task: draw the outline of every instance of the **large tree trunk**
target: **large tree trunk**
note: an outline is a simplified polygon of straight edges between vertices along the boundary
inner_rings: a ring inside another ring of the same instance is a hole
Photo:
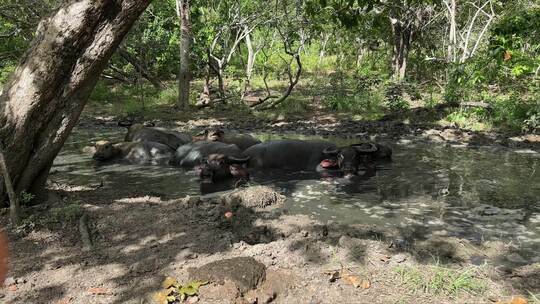
[[[7,167],[17,193],[25,191],[38,195],[43,194],[44,185],[53,161],[78,119],[100,75],[113,53],[136,20],[149,4],[151,0],[74,0],[66,3],[53,15],[40,23],[35,40],[6,85],[0,98],[0,141],[5,148]]]
[[[180,55],[180,63],[178,79],[179,92],[177,106],[179,108],[187,108],[189,104],[191,72],[190,71],[190,56],[191,30],[189,0],[176,0],[178,18],[180,19],[181,32]]]

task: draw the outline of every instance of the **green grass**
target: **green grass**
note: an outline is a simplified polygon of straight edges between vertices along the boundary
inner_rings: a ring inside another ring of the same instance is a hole
[[[530,292],[529,293],[529,297],[528,295],[529,301],[529,303],[534,304],[540,304],[540,293],[538,294],[534,294]]]
[[[491,92],[486,89],[468,95],[472,100],[485,102],[491,105],[491,110],[480,108],[460,108],[453,111],[433,111],[423,116],[408,116],[408,106],[432,109],[437,105],[444,101],[443,92],[432,84],[402,83],[395,83],[385,80],[384,75],[336,71],[330,72],[326,68],[323,73],[305,73],[289,97],[274,109],[263,111],[252,110],[239,99],[242,89],[242,80],[230,78],[226,79],[228,92],[233,95],[225,105],[220,103],[210,110],[202,112],[225,117],[254,117],[266,120],[291,120],[308,118],[316,112],[336,114],[355,120],[376,120],[391,112],[416,123],[432,123],[442,125],[451,125],[475,131],[508,130],[529,132],[540,129],[540,92],[532,90],[528,94],[520,95],[510,92]],[[88,113],[106,116],[139,116],[147,119],[178,120],[190,119],[199,110],[194,108],[189,111],[175,111],[174,106],[178,93],[178,89],[175,81],[166,82],[166,89],[158,90],[146,83],[142,85],[107,84],[101,80],[93,91]],[[282,79],[271,78],[267,82],[272,94],[280,95],[286,88],[289,82]],[[266,96],[262,75],[254,75],[251,85],[253,91],[257,91],[260,96]],[[203,85],[202,78],[192,81],[190,102],[194,105]]]
[[[454,125],[458,127],[475,131],[487,131],[493,129],[493,124],[491,120],[487,118],[482,114],[473,110],[468,110],[461,109],[452,112],[440,121],[438,122],[443,125]]]
[[[455,296],[461,292],[465,292],[473,294],[481,294],[487,289],[487,284],[482,279],[478,278],[478,269],[470,267],[463,270],[457,270],[436,266],[428,266],[424,269],[398,266],[393,270],[400,276],[401,284],[407,286],[417,292],[433,294],[442,294],[450,296]]]

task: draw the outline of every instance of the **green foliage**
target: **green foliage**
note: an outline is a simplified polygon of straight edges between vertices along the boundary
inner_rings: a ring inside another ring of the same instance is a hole
[[[391,82],[386,86],[385,93],[385,106],[392,111],[399,111],[409,109],[410,105],[403,97],[404,93],[404,84],[400,83],[395,83]]]
[[[51,214],[50,220],[53,222],[70,222],[78,220],[82,215],[84,211],[82,207],[76,202],[72,202],[65,205],[61,207],[52,208],[50,212]]]
[[[216,74],[209,68],[208,50],[214,45],[212,53],[219,58],[227,54],[245,27],[253,27],[250,36],[256,56],[251,83],[254,90],[264,90],[261,79],[265,76],[274,93],[282,93],[288,79],[287,72],[290,56],[285,51],[285,45],[298,48],[301,34],[305,43],[300,53],[303,69],[299,84],[289,99],[275,109],[259,115],[271,117],[302,115],[320,105],[329,110],[375,119],[383,115],[385,111],[402,111],[413,105],[431,108],[442,100],[457,104],[470,101],[483,101],[493,106],[490,112],[467,109],[452,112],[444,122],[481,128],[488,126],[509,128],[530,132],[538,131],[539,122],[540,10],[538,3],[528,0],[514,0],[507,2],[493,2],[495,17],[486,30],[472,56],[465,60],[447,60],[448,21],[444,14],[432,15],[447,10],[441,1],[424,0],[412,1],[355,1],[319,0],[293,1],[228,0],[218,1],[201,0],[191,2],[190,10],[192,26],[191,71],[196,83],[192,89],[191,102],[195,101],[201,91],[200,81],[208,76],[216,88]],[[133,27],[121,46],[146,69],[169,86],[162,91],[152,88],[134,67],[119,55],[114,55],[105,73],[121,80],[100,81],[91,95],[91,105],[103,113],[147,115],[170,115],[165,109],[175,104],[178,89],[175,83],[179,62],[180,27],[174,0],[155,0]],[[48,14],[58,1],[34,1],[31,6],[24,0],[13,6],[10,0],[0,0],[3,11],[0,15],[0,86],[5,82],[34,36],[39,19]],[[246,113],[250,111],[236,103],[243,92],[246,76],[247,45],[245,39],[240,39],[223,72],[230,103]],[[391,18],[414,27],[414,35],[408,55],[406,78],[402,83],[394,83],[392,60],[395,39],[390,21]],[[473,3],[458,3],[457,20],[458,29],[467,29],[476,10]],[[482,13],[472,25],[469,52],[484,29],[486,15]],[[412,83],[420,84],[422,94],[417,93]],[[463,47],[463,37],[459,37],[458,46]],[[422,101],[414,102],[421,95]]]
[[[513,9],[496,23],[492,29],[489,44],[490,53],[491,57],[495,59],[501,69],[501,76],[515,80],[528,76],[533,75],[540,61],[540,7],[518,7],[517,9]]]
[[[20,194],[20,197],[21,203],[26,204],[30,203],[35,197],[35,195],[31,193],[24,191],[23,190]]]
[[[9,76],[15,69],[15,65],[9,65],[2,67],[0,64],[0,88],[1,88],[3,83],[4,83],[8,80]]]

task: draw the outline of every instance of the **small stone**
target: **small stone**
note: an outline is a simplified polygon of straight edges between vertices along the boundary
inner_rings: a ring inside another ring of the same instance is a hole
[[[196,296],[192,296],[194,297],[190,297],[187,301],[187,303],[194,304],[192,303],[197,303],[199,300],[200,299]]]
[[[6,286],[13,285],[17,283],[18,282],[14,279],[16,278],[10,277],[9,277],[5,279],[4,284]]]
[[[407,260],[407,256],[404,254],[398,254],[394,256],[393,259],[396,263],[402,263],[406,261]]]
[[[196,259],[198,256],[199,255],[195,253],[191,253],[187,255],[186,258],[189,259]]]

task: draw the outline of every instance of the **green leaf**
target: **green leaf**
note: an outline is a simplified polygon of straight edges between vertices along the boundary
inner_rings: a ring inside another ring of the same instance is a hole
[[[183,294],[190,296],[196,295],[199,289],[192,286],[185,286],[180,289],[180,293]]]

